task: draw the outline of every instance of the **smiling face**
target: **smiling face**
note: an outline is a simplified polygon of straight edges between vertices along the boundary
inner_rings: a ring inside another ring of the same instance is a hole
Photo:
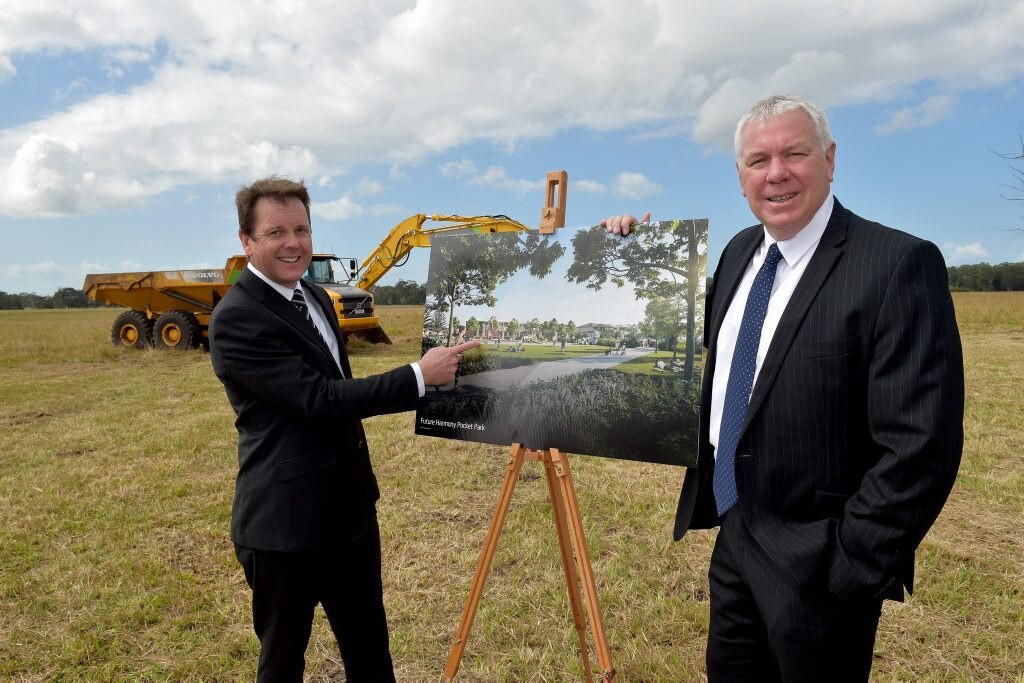
[[[787,111],[762,123],[748,123],[741,133],[741,154],[737,162],[740,185],[753,213],[775,239],[780,241],[790,238],[806,226],[827,197],[834,172],[835,142],[823,150],[810,117],[802,110]]]
[[[309,267],[312,256],[312,241],[309,221],[303,201],[295,197],[287,197],[284,201],[262,196],[255,205],[252,236],[240,230],[239,237],[246,254],[253,265],[271,280],[286,287],[293,288]]]

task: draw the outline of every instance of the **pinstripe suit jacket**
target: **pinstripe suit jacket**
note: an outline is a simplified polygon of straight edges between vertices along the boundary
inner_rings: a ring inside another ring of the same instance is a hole
[[[829,223],[779,323],[752,392],[735,464],[739,506],[752,534],[783,571],[800,586],[825,587],[840,597],[870,595],[902,600],[904,586],[912,591],[914,551],[942,508],[954,481],[962,452],[964,395],[962,353],[942,255],[933,244],[856,216],[836,201]],[[718,335],[726,310],[744,271],[764,236],[759,224],[737,234],[724,250],[707,297],[705,336],[707,351],[702,390],[701,436],[697,466],[686,473],[674,527],[677,541],[690,529],[710,528],[718,524],[712,488],[714,454],[707,435]]]

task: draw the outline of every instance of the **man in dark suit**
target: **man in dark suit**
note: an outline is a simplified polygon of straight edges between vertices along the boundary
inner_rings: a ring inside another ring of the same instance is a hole
[[[943,260],[935,245],[859,217],[842,206],[831,194],[836,148],[822,110],[802,98],[776,96],[757,103],[739,122],[736,132],[736,164],[743,193],[760,224],[739,232],[723,251],[706,299],[705,358],[698,464],[686,473],[677,511],[675,539],[690,530],[720,527],[709,571],[711,611],[707,656],[708,677],[713,681],[765,680],[806,681],[866,680],[883,599],[901,600],[912,588],[915,550],[939,513],[954,482],[962,450],[964,385],[961,347]],[[627,214],[606,219],[608,231],[627,234],[635,219]]]
[[[382,593],[380,540],[375,507],[379,495],[360,418],[411,409],[428,386],[453,380],[462,352],[478,343],[429,350],[418,362],[375,376],[354,379],[328,294],[317,285],[301,280],[312,259],[309,195],[302,183],[268,177],[238,191],[239,237],[250,263],[215,309],[209,326],[212,365],[237,416],[239,466],[232,512],[232,540],[252,593],[254,629],[262,644],[257,674],[260,681],[301,681],[315,605],[322,605],[338,642],[348,681],[394,681]]]

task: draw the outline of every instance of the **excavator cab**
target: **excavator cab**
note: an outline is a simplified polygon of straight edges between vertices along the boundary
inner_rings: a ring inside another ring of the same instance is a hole
[[[306,274],[306,278],[315,283],[323,285],[349,283],[356,277],[358,265],[356,259],[344,259],[328,254],[314,254]],[[342,273],[345,277],[338,277]]]

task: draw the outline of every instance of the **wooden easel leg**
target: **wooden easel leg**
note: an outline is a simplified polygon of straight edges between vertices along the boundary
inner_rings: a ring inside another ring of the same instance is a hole
[[[485,542],[467,601],[460,622],[457,637],[449,656],[445,671],[446,680],[451,682],[457,673],[463,653],[491,566],[500,534],[507,514],[517,479],[527,450],[517,443],[511,446],[510,455],[500,496]]]
[[[581,601],[576,561],[573,554],[565,508],[557,474],[549,452],[545,451],[542,456],[558,539],[562,564],[568,591],[574,624],[577,632],[587,681],[593,681],[585,633],[586,623]]]
[[[555,449],[550,449],[552,462],[558,477],[566,511],[566,517],[576,551],[576,561],[581,577],[583,591],[594,637],[595,648],[599,664],[602,669],[604,681],[615,681],[615,671],[612,663],[597,596],[597,589],[589,557],[589,553],[579,511],[579,507],[567,457]]]

